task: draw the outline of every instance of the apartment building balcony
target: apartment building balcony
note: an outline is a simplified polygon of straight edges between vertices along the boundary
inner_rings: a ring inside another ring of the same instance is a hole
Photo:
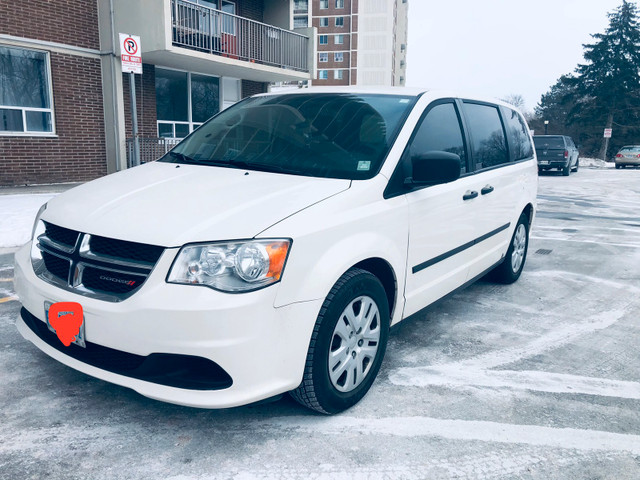
[[[308,36],[277,26],[253,20],[188,0],[115,0],[116,24],[117,31],[141,36],[143,62],[165,67],[264,82],[307,80],[311,77],[314,55],[314,43]],[[272,3],[276,9],[283,2],[270,2],[265,2],[265,14]]]

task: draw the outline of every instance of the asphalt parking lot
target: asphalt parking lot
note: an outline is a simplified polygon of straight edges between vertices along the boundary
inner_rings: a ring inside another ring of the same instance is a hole
[[[358,479],[365,478],[640,479],[640,170],[583,169],[569,177],[552,174],[540,176],[539,205],[524,273],[516,285],[504,286],[482,281],[413,317],[392,336],[378,380],[362,402],[342,415],[327,418],[303,409],[286,396],[277,402],[219,411],[184,408],[146,399],[135,392],[97,380],[53,361],[19,336],[13,323],[21,305],[12,299],[12,254],[0,256],[0,479],[80,479],[157,478],[191,480],[211,478]]]

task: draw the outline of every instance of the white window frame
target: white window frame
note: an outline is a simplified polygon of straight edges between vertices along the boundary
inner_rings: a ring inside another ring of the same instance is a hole
[[[327,17],[320,17],[319,20],[319,27],[328,27],[329,25],[329,18]]]
[[[189,130],[188,134],[192,133],[192,132],[204,123],[200,122],[193,122],[192,102],[191,81],[192,74],[209,77],[218,78],[219,106],[219,113],[229,106],[224,104],[223,77],[194,71],[188,71],[165,67],[157,67],[161,70],[169,70],[188,74],[187,75],[188,114],[189,121],[158,120],[156,115],[156,121],[157,125],[156,132],[158,138],[164,138],[181,139],[186,137],[175,137],[176,125],[189,125]],[[173,137],[161,137],[158,126],[161,124],[171,124]]]
[[[343,9],[344,7],[344,0],[336,0],[335,3],[336,7],[334,8],[339,9]]]
[[[324,63],[328,62],[328,53],[326,52],[319,52],[319,57],[318,62],[320,63]]]
[[[342,16],[339,16],[335,17],[335,27],[339,28],[343,28],[344,26],[344,17]],[[341,23],[340,24],[338,23],[339,19]]]
[[[335,71],[334,69],[334,79],[338,80],[342,80],[344,77],[344,70],[340,69],[336,69]]]
[[[344,35],[342,34],[336,34],[338,35],[334,35],[334,43],[337,45],[343,45],[344,43]]]
[[[329,0],[320,0],[319,4],[319,8],[322,9],[328,9],[329,5]]]
[[[328,35],[324,34],[326,35],[319,35],[318,42],[319,45],[328,45]],[[326,41],[324,42],[321,40],[325,39]]]
[[[343,62],[344,60],[344,52],[334,52],[334,62],[339,63]]]
[[[57,137],[56,130],[52,81],[52,76],[50,52],[43,50],[23,47],[14,45],[0,44],[3,47],[36,52],[45,54],[46,76],[46,80],[48,84],[47,92],[49,96],[49,108],[22,107],[16,106],[0,105],[0,109],[15,110],[21,111],[24,131],[0,131],[0,136],[4,137],[8,136],[15,137]],[[51,117],[51,132],[31,131],[27,130],[26,112],[42,112],[49,113]]]
[[[328,80],[328,70],[318,70],[318,79],[321,80]]]

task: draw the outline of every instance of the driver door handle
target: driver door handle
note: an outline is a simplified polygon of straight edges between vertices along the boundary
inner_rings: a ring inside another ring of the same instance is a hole
[[[478,192],[476,191],[471,191],[469,190],[464,194],[463,199],[464,201],[476,198],[477,196],[478,198]]]

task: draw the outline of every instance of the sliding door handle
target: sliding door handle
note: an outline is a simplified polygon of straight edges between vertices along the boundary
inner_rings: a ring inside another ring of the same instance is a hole
[[[463,199],[464,201],[469,200],[478,197],[478,192],[476,191],[471,191],[469,190],[464,194]]]

